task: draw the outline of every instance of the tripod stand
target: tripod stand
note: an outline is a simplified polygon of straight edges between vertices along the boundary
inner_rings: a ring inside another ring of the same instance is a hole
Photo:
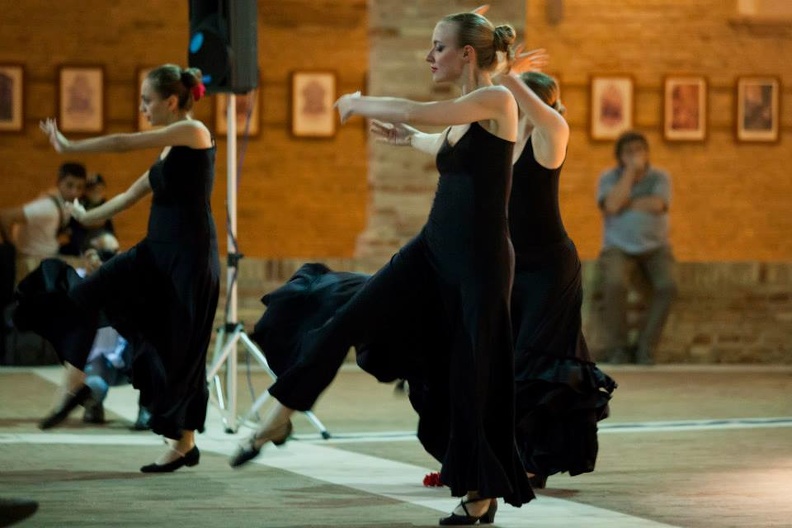
[[[219,329],[215,344],[212,366],[207,370],[207,380],[221,413],[226,432],[233,433],[237,431],[240,421],[237,415],[237,370],[238,366],[237,347],[240,341],[247,351],[274,381],[276,376],[270,367],[263,353],[244,331],[243,324],[237,320],[237,279],[239,262],[243,255],[239,253],[235,236],[236,230],[237,164],[236,99],[234,93],[229,93],[227,107],[227,195],[228,239],[227,280],[227,302],[223,326]],[[241,421],[251,420],[269,397],[268,391],[264,391]],[[305,415],[325,439],[329,438],[330,434],[318,418],[310,411],[305,411]],[[224,365],[226,373],[225,388],[223,386],[219,373]]]

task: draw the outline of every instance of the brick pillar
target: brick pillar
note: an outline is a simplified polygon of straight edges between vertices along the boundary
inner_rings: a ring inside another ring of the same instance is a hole
[[[457,96],[456,89],[451,86],[433,85],[425,57],[431,46],[431,35],[436,22],[447,14],[471,10],[485,2],[478,1],[446,0],[369,0],[370,36],[370,62],[367,94],[404,97],[417,100],[435,100]],[[437,174],[434,159],[409,147],[395,147],[376,143],[369,139],[369,196],[367,229],[357,239],[356,257],[363,260],[385,262],[397,249],[418,232],[426,220],[436,188]],[[526,11],[525,0],[505,0],[494,5],[486,15],[495,24],[509,23],[518,31],[518,37],[522,39]]]

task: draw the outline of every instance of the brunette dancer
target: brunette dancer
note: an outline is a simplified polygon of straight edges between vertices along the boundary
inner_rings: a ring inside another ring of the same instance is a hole
[[[122,193],[88,212],[75,202],[71,215],[84,224],[94,224],[125,210],[153,192],[147,236],[131,249],[112,258],[84,280],[75,280],[71,269],[48,260],[21,285],[17,322],[49,338],[67,368],[67,392],[64,399],[41,427],[52,427],[64,419],[72,409],[91,396],[82,372],[97,326],[109,323],[133,344],[133,383],[141,392],[141,404],[151,411],[151,429],[167,439],[168,448],[154,463],[141,467],[142,472],[167,472],[198,464],[200,455],[195,443],[195,432],[203,429],[208,398],[204,366],[219,292],[219,264],[216,234],[209,201],[214,179],[215,145],[207,126],[189,116],[193,103],[204,95],[200,71],[166,64],[152,70],[142,84],[140,110],[157,129],[129,134],[114,134],[81,140],[68,140],[58,129],[56,122],[49,118],[40,125],[57,152],[118,152],[158,147],[164,149],[150,169]]]

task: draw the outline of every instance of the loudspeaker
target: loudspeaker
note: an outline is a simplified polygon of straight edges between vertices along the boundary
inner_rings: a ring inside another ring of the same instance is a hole
[[[190,0],[189,8],[190,28],[189,54],[188,58],[189,66],[201,69],[207,93],[220,93],[224,92],[245,93],[258,86],[257,39],[257,0]]]

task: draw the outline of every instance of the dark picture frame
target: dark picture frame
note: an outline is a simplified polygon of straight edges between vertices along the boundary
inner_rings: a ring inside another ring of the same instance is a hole
[[[103,66],[95,65],[64,65],[59,67],[58,82],[58,122],[61,131],[65,132],[99,134],[104,131],[105,121],[104,72]]]
[[[780,138],[780,105],[781,83],[779,78],[775,76],[746,76],[737,78],[736,93],[736,139],[741,142],[777,142]]]
[[[18,133],[22,131],[24,127],[24,67],[22,64],[10,63],[0,64],[0,133]]]

